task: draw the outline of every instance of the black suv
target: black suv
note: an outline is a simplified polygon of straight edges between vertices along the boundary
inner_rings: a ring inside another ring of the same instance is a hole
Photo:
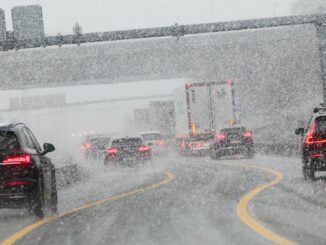
[[[252,136],[252,132],[245,129],[245,127],[232,127],[230,128],[224,128],[217,134],[215,142],[211,145],[210,154],[211,158],[216,160],[226,155],[243,154],[247,158],[254,158],[254,145]]]
[[[110,136],[106,135],[91,135],[93,136],[88,136],[85,141],[82,145],[82,149],[84,150],[84,155],[86,159],[93,158],[93,159],[97,159],[103,157],[106,149],[109,145],[110,141]]]
[[[54,166],[49,158],[44,155],[55,150],[53,144],[45,143],[42,150],[32,132],[22,123],[16,123],[12,124],[0,124],[0,208],[22,208],[26,207],[34,214],[41,219],[44,215],[45,206],[53,213],[57,213],[57,196],[55,172]]]
[[[107,166],[110,164],[118,162],[127,162],[146,161],[150,161],[152,158],[152,151],[150,147],[145,145],[140,137],[135,137],[131,138],[128,137],[124,138],[119,138],[112,141],[111,147],[107,148],[106,152],[106,156],[104,161],[104,165]]]
[[[301,135],[302,138],[300,147],[300,151],[303,165],[302,168],[303,175],[305,179],[315,179],[315,171],[326,171],[326,156],[325,158],[326,150],[326,107],[318,107],[314,109],[313,113],[308,122],[306,128],[298,128],[294,131],[297,135]]]

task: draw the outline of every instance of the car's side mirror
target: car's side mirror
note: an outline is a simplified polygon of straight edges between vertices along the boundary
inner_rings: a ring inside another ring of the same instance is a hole
[[[44,155],[50,152],[53,152],[55,149],[54,145],[53,145],[49,143],[44,143],[43,146],[43,151],[42,155]]]
[[[300,135],[303,136],[304,132],[304,128],[297,128],[296,130],[295,128],[295,133],[296,135]]]

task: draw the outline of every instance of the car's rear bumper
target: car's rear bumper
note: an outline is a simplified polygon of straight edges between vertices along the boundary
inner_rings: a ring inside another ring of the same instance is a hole
[[[247,153],[248,149],[252,149],[253,151],[253,146],[247,145],[231,145],[229,146],[222,146],[215,148],[214,147],[214,151],[220,154],[227,155],[231,155],[242,154]]]
[[[205,155],[209,153],[209,149],[205,148],[201,149],[197,149],[195,148],[196,149],[191,149],[190,152],[192,155]]]
[[[132,161],[142,161],[151,160],[152,156],[151,154],[139,154],[135,155],[123,155],[125,156],[118,155],[114,156],[110,156],[106,159],[109,161],[119,162]]]
[[[27,185],[19,185],[15,186],[7,187],[0,189],[0,208],[20,208],[26,205],[27,200],[30,192],[32,191],[33,185],[25,186]]]
[[[314,168],[315,170],[320,171],[326,171],[326,154],[321,155],[314,153],[316,154],[310,154],[304,157],[308,161],[302,161],[304,162],[306,166],[310,167],[310,166]]]

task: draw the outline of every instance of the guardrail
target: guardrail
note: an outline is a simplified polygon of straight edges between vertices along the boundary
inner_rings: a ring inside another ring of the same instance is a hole
[[[100,42],[122,40],[159,37],[171,36],[178,39],[184,35],[198,34],[215,32],[234,31],[248,29],[254,29],[263,28],[292,25],[309,24],[323,25],[326,21],[326,14],[316,14],[314,15],[306,15],[294,16],[278,17],[257,19],[225,22],[187,25],[180,25],[176,24],[172,26],[164,27],[138,29],[106,32],[78,34],[76,35],[71,34],[65,35],[59,34],[55,36],[43,36],[38,38],[34,38],[21,40],[17,40],[13,37],[9,37],[5,40],[0,41],[0,50],[9,50],[51,46],[56,45],[61,47],[62,45],[77,44],[78,46],[83,43]]]

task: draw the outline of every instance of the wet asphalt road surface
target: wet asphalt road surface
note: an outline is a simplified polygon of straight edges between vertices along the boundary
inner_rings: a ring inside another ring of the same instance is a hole
[[[214,161],[208,158],[185,158],[172,156],[154,160],[152,164],[139,165],[134,168],[113,168],[105,169],[100,164],[95,168],[89,168],[90,176],[80,183],[59,192],[60,213],[84,204],[161,182],[166,178],[164,171],[172,172],[176,178],[165,185],[104,203],[97,206],[81,210],[46,224],[34,230],[19,240],[15,244],[171,244],[274,244],[248,227],[238,217],[236,209],[240,199],[258,186],[274,179],[273,175],[264,171],[235,166],[231,164],[248,164],[272,168],[283,173],[285,177],[282,182],[260,193],[250,202],[249,209],[251,216],[268,229],[290,240],[300,244],[326,244],[326,178],[321,174],[316,181],[305,181],[301,175],[300,160],[296,158],[258,156],[253,159],[226,159]],[[24,211],[10,210],[0,210],[0,235],[3,240],[27,225],[37,221]]]

